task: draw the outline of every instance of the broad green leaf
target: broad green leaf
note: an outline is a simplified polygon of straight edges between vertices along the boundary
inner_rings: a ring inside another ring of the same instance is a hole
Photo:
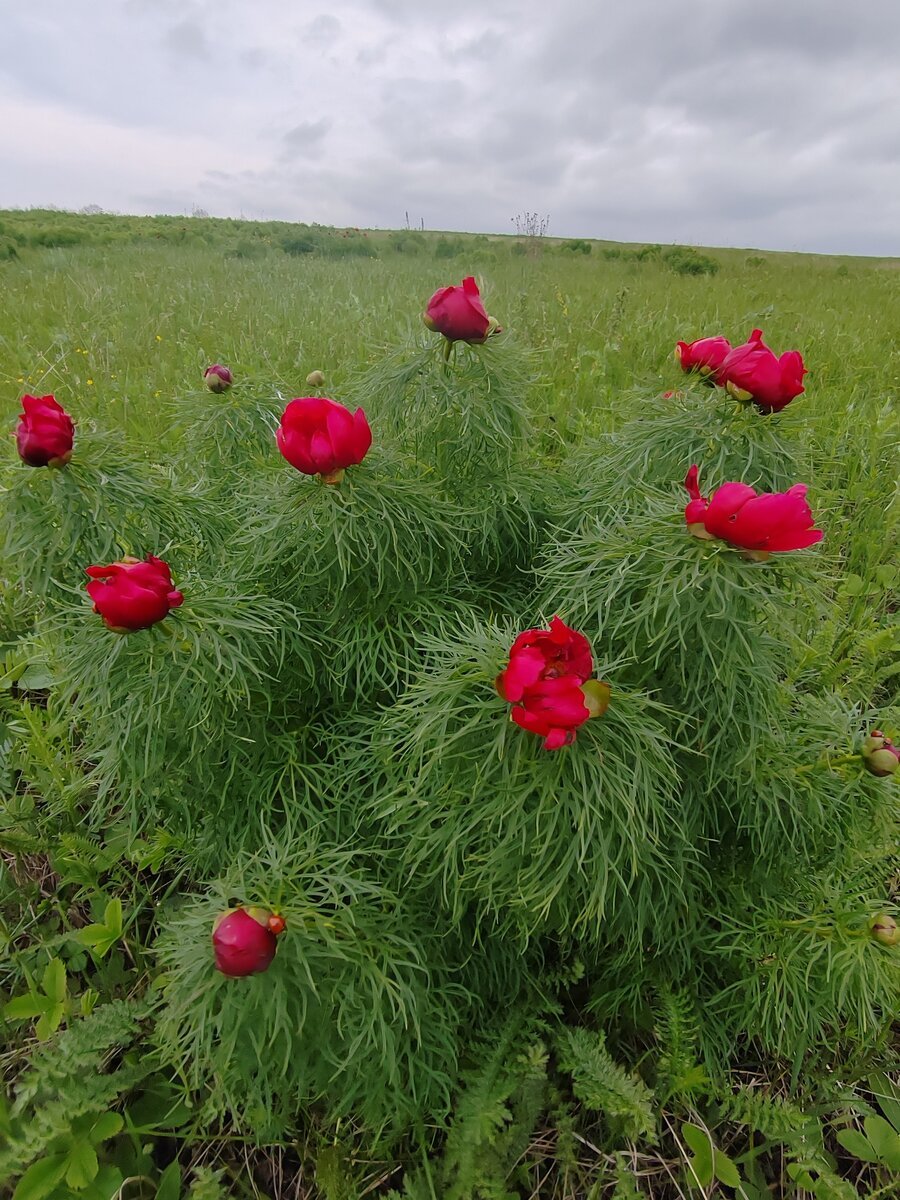
[[[76,939],[82,944],[88,946],[98,958],[103,958],[120,938],[120,932],[111,931],[105,923],[94,923],[82,928],[76,935]]]
[[[160,1178],[157,1190],[156,1200],[180,1200],[182,1192],[182,1181],[180,1165],[175,1160],[164,1170]]]
[[[121,899],[115,898],[107,904],[104,915],[104,922],[111,935],[114,934],[116,938],[121,937],[123,926],[123,916]]]
[[[66,1182],[73,1190],[80,1190],[88,1186],[98,1174],[99,1166],[96,1153],[93,1146],[87,1140],[79,1140],[73,1145],[68,1154],[66,1164]]]
[[[64,963],[58,958],[53,958],[45,969],[42,981],[42,987],[47,996],[57,1004],[61,1004],[65,1000],[67,988],[66,971]]]
[[[12,1019],[29,1019],[45,1013],[52,1005],[52,1001],[48,997],[41,995],[27,994],[10,1000],[5,1006],[3,1012],[5,1017]]]
[[[734,1162],[723,1152],[714,1148],[713,1153],[713,1169],[716,1178],[728,1187],[737,1188],[741,1183],[741,1176]]]
[[[691,1123],[684,1123],[681,1128],[682,1136],[694,1154],[694,1158],[688,1161],[688,1174],[693,1182],[695,1178],[701,1187],[708,1187],[714,1178],[713,1165],[713,1148],[709,1137],[705,1131]]]
[[[868,1084],[875,1097],[878,1104],[887,1119],[898,1133],[900,1130],[900,1087],[892,1081],[883,1072],[869,1077]]]
[[[101,1167],[94,1181],[85,1188],[79,1195],[78,1200],[122,1200],[122,1186],[124,1179],[122,1171],[114,1166],[107,1165]]]
[[[882,1117],[874,1115],[865,1118],[863,1122],[867,1138],[878,1155],[881,1162],[891,1170],[900,1171],[900,1133],[894,1130],[890,1123]]]
[[[53,1189],[62,1177],[66,1167],[67,1155],[57,1154],[37,1161],[21,1177],[14,1191],[12,1200],[43,1200]]]
[[[863,593],[866,589],[865,581],[858,575],[854,574],[848,574],[843,582],[843,590],[846,596],[857,596]]]
[[[96,1145],[113,1137],[120,1132],[124,1125],[124,1119],[120,1113],[111,1111],[101,1114],[95,1121],[88,1135],[90,1141]]]
[[[59,1027],[66,1013],[65,1003],[51,1004],[35,1024],[35,1034],[39,1040],[47,1040]]]
[[[847,1128],[837,1131],[836,1139],[841,1146],[860,1160],[868,1162],[877,1163],[879,1159],[877,1154],[865,1136],[859,1130]]]

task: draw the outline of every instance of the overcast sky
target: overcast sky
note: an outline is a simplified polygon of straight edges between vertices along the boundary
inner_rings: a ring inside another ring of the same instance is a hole
[[[900,0],[390,0],[340,0],[329,7],[305,0],[0,0],[0,207],[98,205],[115,211],[184,213],[200,206],[211,214],[395,228],[424,219],[426,228],[511,233],[516,213],[549,214],[551,235],[900,256]]]

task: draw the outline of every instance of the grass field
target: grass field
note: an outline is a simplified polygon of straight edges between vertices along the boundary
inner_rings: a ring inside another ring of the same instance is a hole
[[[53,394],[76,421],[75,459],[62,471],[24,468],[8,437],[0,472],[4,524],[0,557],[0,985],[5,1017],[0,1106],[0,1194],[20,1200],[271,1197],[491,1200],[709,1196],[900,1197],[900,948],[871,934],[876,916],[900,913],[900,777],[876,779],[860,769],[859,741],[876,724],[900,741],[900,349],[900,262],[720,249],[693,251],[544,239],[322,229],[247,222],[0,212],[0,384],[12,433],[23,394]],[[586,632],[614,686],[611,710],[558,755],[524,751],[494,721],[493,678],[515,633],[559,611]],[[816,550],[751,567],[732,552],[703,557],[682,528],[684,456],[698,455],[710,490],[732,478],[775,491],[802,480],[825,540]],[[349,485],[301,490],[274,448],[273,424],[318,368],[328,397],[368,411],[376,437],[370,463],[349,468]],[[674,344],[720,333],[739,344],[758,326],[773,349],[803,352],[806,392],[774,417],[742,409],[681,373]],[[158,628],[117,639],[89,612],[82,569],[127,553],[164,555],[187,601]],[[216,912],[246,902],[284,911],[288,926],[272,970],[248,980],[213,979],[208,934]],[[472,273],[503,332],[482,350],[459,346],[445,363],[420,318],[431,293]],[[220,399],[202,385],[209,363],[228,364],[236,384]]]

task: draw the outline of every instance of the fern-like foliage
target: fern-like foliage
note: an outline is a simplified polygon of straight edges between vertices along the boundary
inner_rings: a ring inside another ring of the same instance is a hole
[[[109,1060],[138,1039],[147,1008],[142,1002],[114,1000],[94,1009],[90,1015],[71,1025],[33,1054],[29,1067],[17,1084],[11,1112],[11,1130],[0,1150],[0,1178],[7,1179],[20,1173],[57,1138],[68,1131],[78,1117],[103,1112],[150,1074],[153,1064],[146,1055],[129,1056],[112,1070],[108,1069]]]
[[[606,1047],[603,1034],[583,1027],[564,1027],[557,1032],[555,1040],[560,1066],[571,1075],[574,1094],[586,1108],[602,1114],[613,1136],[632,1140],[642,1137],[653,1139],[656,1123],[652,1092],[637,1075],[626,1070],[613,1059]]]

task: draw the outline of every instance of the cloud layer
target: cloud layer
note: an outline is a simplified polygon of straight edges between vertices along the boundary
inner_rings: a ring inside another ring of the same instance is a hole
[[[639,0],[601,5],[594,0],[458,0],[447,10],[415,0],[347,0],[334,12],[277,0],[101,0],[90,6],[47,0],[4,16],[6,55],[0,69],[0,206],[93,204],[131,212],[188,211],[196,204],[214,214],[389,227],[423,218],[427,228],[509,232],[513,216],[526,210],[549,214],[554,235],[900,255],[900,9],[892,0],[871,0],[852,9],[836,0],[682,0]]]

